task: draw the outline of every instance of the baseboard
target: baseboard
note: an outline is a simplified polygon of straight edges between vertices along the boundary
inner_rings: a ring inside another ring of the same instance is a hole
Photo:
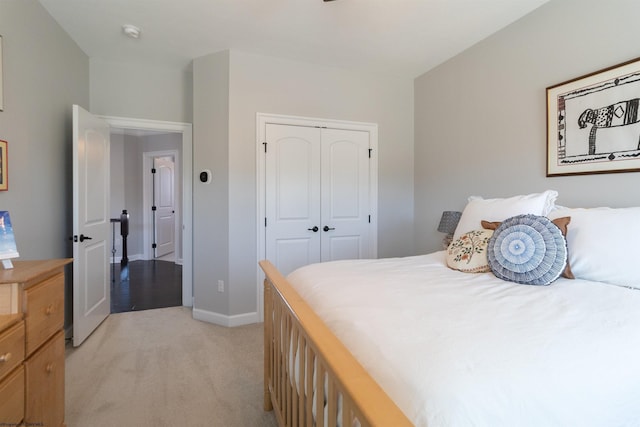
[[[144,254],[136,254],[128,256],[128,261],[146,260],[144,256]],[[114,261],[114,257],[110,257],[110,263],[112,264],[117,263],[121,263],[121,256],[117,255]],[[184,259],[180,258],[173,261],[178,265],[183,265],[183,260]]]
[[[69,340],[73,338],[73,325],[70,325],[64,329],[65,340]]]
[[[232,327],[258,323],[259,321],[257,312],[239,314],[230,316],[204,310],[194,308],[192,311],[194,319],[203,321],[221,326]]]
[[[131,261],[144,260],[143,254],[136,254],[128,256],[128,261]],[[122,259],[121,256],[117,255],[114,260],[114,256],[110,257],[110,263],[112,264],[117,263],[121,263]]]

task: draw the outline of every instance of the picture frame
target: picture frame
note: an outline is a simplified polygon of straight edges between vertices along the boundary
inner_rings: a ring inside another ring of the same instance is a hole
[[[0,211],[0,262],[5,270],[13,267],[11,259],[19,257],[13,227],[11,221],[9,211]]]
[[[0,191],[8,191],[8,142],[0,139]]]
[[[573,175],[640,171],[640,57],[593,73],[546,88],[547,104],[547,177]]]

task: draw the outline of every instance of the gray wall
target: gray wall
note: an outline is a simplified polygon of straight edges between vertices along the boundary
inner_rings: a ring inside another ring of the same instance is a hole
[[[442,210],[463,209],[468,195],[476,194],[491,198],[554,189],[559,192],[558,204],[589,207],[604,205],[616,207],[640,205],[640,172],[628,173],[546,178],[546,88],[551,86],[640,56],[637,39],[637,21],[640,16],[640,2],[633,0],[613,0],[606,2],[591,0],[553,0],[527,16],[415,80],[415,191],[416,249],[421,253],[439,249],[442,236],[436,229]]]
[[[90,62],[90,85],[91,101],[90,110],[93,114],[142,119],[147,119],[190,123],[192,119],[192,74],[191,67],[180,69],[129,63],[118,63],[92,58]]]
[[[126,206],[125,199],[125,192],[124,143],[125,136],[122,130],[111,130],[110,137],[110,218],[119,218],[122,209]],[[119,224],[115,223],[115,236],[116,260],[120,260],[122,241],[119,232]],[[113,244],[111,234],[109,246]]]
[[[194,175],[205,169],[211,170],[213,174],[212,182],[208,185],[194,179],[193,194],[193,254],[194,310],[201,310],[206,313],[229,314],[229,287],[222,293],[217,292],[217,279],[229,284],[229,207],[228,203],[229,193],[228,183],[229,169],[228,157],[229,123],[229,52],[220,52],[194,60],[194,124],[193,139]]]
[[[0,113],[0,139],[8,141],[8,175],[9,191],[0,193],[0,209],[10,211],[21,259],[39,259],[72,256],[72,248],[68,238],[72,233],[71,154],[71,108],[74,103],[87,107],[89,103],[89,63],[87,57],[50,16],[36,0],[1,0],[0,5],[0,33],[3,37],[4,111]]]
[[[256,116],[257,112],[379,123],[379,209],[378,256],[399,256],[413,253],[413,80],[373,74],[365,74],[295,61],[231,51],[228,55],[228,138],[223,133],[215,136],[202,128],[217,118],[224,124],[225,105],[212,105],[215,94],[210,88],[215,84],[224,97],[225,90],[224,69],[223,53],[198,59],[194,63],[194,152],[196,172],[206,166],[212,168],[215,182],[216,176],[228,177],[228,185],[206,188],[196,181],[195,233],[221,233],[228,228],[227,247],[196,236],[193,253],[207,254],[208,260],[196,257],[194,268],[196,307],[232,316],[255,312],[257,308],[256,294],[257,276],[256,195]],[[226,212],[205,223],[203,219],[212,215],[204,210],[204,197]],[[227,277],[229,296],[224,299],[214,289],[217,280]],[[215,267],[211,260],[211,256],[228,256],[228,264]],[[213,150],[217,147],[222,157],[218,159],[220,170],[215,167]],[[216,302],[221,300],[229,304],[221,308]],[[208,295],[201,301],[199,295]]]
[[[3,38],[3,77],[4,111],[0,113],[0,139],[8,141],[8,192],[0,192],[0,209],[10,212],[21,260],[71,257],[73,248],[67,238],[72,234],[72,193],[71,144],[72,103],[88,108],[89,102],[89,62],[87,57],[50,16],[36,0],[1,0],[0,5],[0,33]],[[68,269],[65,297],[65,325],[71,324],[72,311],[71,268]]]
[[[143,144],[142,137],[125,134],[124,139],[124,167],[125,179],[124,198],[125,206],[119,209],[120,213],[124,208],[128,209],[130,215],[129,220],[128,255],[139,254],[142,248],[143,220],[143,184],[142,158]]]

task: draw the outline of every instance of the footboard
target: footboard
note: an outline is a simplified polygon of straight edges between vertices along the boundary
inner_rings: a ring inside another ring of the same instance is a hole
[[[264,291],[264,410],[274,410],[280,426],[301,427],[326,426],[330,427],[343,426],[390,426],[399,427],[413,425],[369,374],[364,369],[269,261],[261,261],[260,265],[266,275]]]

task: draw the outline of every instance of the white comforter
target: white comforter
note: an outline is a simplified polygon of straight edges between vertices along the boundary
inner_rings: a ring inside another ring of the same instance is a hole
[[[503,281],[489,273],[473,274],[457,272],[446,268],[444,251],[422,256],[374,260],[339,261],[306,266],[290,274],[288,279],[416,426],[435,427],[487,426],[576,427],[596,426],[601,427],[640,426],[640,291],[589,281],[561,279],[546,287],[521,285]]]

